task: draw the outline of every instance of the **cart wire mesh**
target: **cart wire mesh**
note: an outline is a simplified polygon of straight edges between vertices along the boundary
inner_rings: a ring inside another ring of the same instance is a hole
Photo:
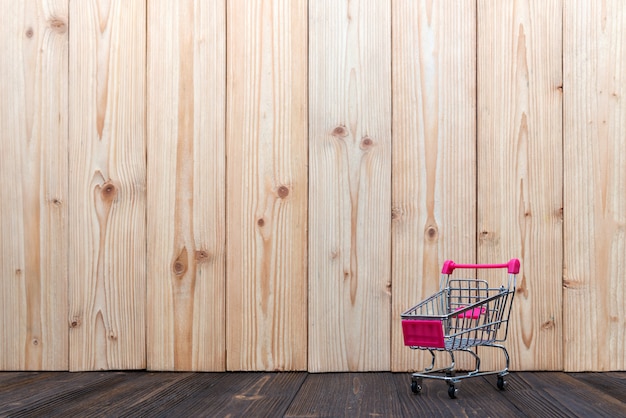
[[[511,259],[507,264],[457,264],[449,260],[444,263],[439,291],[401,314],[404,343],[412,349],[429,350],[432,356],[432,364],[421,373],[413,373],[411,389],[416,393],[420,393],[422,378],[432,378],[444,380],[449,384],[449,396],[455,398],[458,390],[455,386],[461,379],[489,374],[498,374],[498,388],[503,389],[506,385],[504,378],[508,373],[509,356],[505,346],[496,343],[506,341],[510,315],[515,292],[516,278],[520,268],[519,259]],[[451,275],[456,268],[484,269],[489,268],[508,268],[508,279],[502,280],[500,287],[490,287],[487,280],[460,278],[452,278]],[[501,370],[484,372],[480,370],[480,357],[471,349],[478,346],[493,347],[502,350],[507,365]],[[476,369],[462,376],[455,376],[454,370],[455,366],[453,351],[462,351],[470,353],[476,359]],[[446,351],[450,354],[451,364],[446,368],[434,369],[435,359],[434,351]],[[444,372],[445,376],[437,376],[437,372]]]

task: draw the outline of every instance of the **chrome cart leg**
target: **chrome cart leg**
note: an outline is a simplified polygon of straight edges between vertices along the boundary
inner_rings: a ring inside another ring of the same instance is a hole
[[[473,375],[479,373],[480,367],[480,358],[473,350],[469,349],[463,349],[464,352],[468,352],[470,354],[474,357],[476,366],[474,371],[468,373],[468,375]]]
[[[504,377],[510,373],[508,372],[510,363],[510,358],[507,350],[504,346],[497,344],[490,344],[489,346],[493,347],[498,348],[503,352],[505,359],[505,368],[497,374],[497,385],[498,389],[503,390],[507,387],[508,383]]]
[[[449,351],[448,351],[451,361],[450,366],[449,366],[445,369],[447,372],[446,374],[454,375],[455,363],[455,358],[452,350],[451,350]]]
[[[425,368],[425,372],[428,372],[434,369],[436,358],[435,354],[432,349],[428,349],[428,350],[431,355],[432,359],[431,364],[430,366]]]
[[[451,363],[448,368],[444,369],[445,373],[444,381],[448,384],[448,394],[451,399],[455,399],[459,391],[458,385],[460,384],[460,380],[455,376],[455,358],[452,350],[448,351],[451,359]]]
[[[459,384],[459,380],[455,378],[454,367],[455,369],[455,359],[452,351],[448,351],[451,360],[450,364],[446,367],[435,369],[436,357],[434,350],[428,349],[428,350],[431,355],[431,364],[420,373],[413,373],[411,376],[411,391],[416,394],[421,393],[423,378],[432,378],[444,380],[449,385]],[[436,375],[436,374],[441,372],[445,373],[445,377]],[[454,393],[458,393],[458,388]]]

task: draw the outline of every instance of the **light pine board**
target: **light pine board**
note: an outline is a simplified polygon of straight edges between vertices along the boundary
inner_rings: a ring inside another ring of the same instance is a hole
[[[68,368],[67,289],[67,184],[68,168],[67,164],[68,0],[18,2],[2,0],[0,4],[4,15],[0,29],[0,74],[0,182],[0,342],[0,370],[63,370]]]
[[[225,369],[225,141],[225,1],[198,2],[186,1],[153,1],[148,4],[148,78],[147,107],[148,158],[148,229],[147,342],[148,368],[154,370],[220,371]]]
[[[440,2],[404,0],[393,2],[393,144],[392,255],[392,371],[421,369],[430,361],[430,355],[423,357],[403,345],[400,314],[438,290],[441,268],[445,258],[461,263],[475,263],[476,183],[475,135],[476,103],[475,81],[476,73],[476,3],[472,0]]]
[[[69,123],[69,156],[70,166],[69,189],[69,288],[70,370],[123,369],[139,369],[146,367],[145,334],[146,250],[145,217],[146,170],[144,129],[145,117],[145,1],[109,1],[80,0],[70,2]]]
[[[228,162],[227,219],[227,369],[232,370],[304,370],[307,366],[307,69],[307,3],[287,0],[267,1],[229,0],[228,5],[227,66],[227,158]]]
[[[309,142],[309,342],[308,368],[311,372],[385,370],[390,368],[391,311],[391,86],[391,1],[311,0],[309,4],[309,103],[310,107]]]
[[[626,105],[623,101],[626,91],[626,9],[622,1],[565,1],[564,14],[564,123],[565,264],[563,285],[564,353],[564,368],[568,371],[587,371],[624,370],[626,365],[626,194]]]
[[[562,140],[562,5],[560,0],[507,2],[492,0],[478,2],[477,76],[478,204],[478,261],[482,263],[501,263],[515,257],[522,263],[507,342],[512,358],[512,368],[518,370],[559,370],[562,366],[562,231]],[[508,275],[505,270],[479,273],[495,285]],[[498,356],[484,363],[485,368],[499,367]],[[487,360],[488,349],[480,350]]]

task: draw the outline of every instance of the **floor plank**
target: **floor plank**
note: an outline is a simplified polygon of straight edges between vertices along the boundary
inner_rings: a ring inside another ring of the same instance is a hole
[[[116,373],[106,372],[92,372],[88,373],[45,373],[29,374],[29,378],[11,386],[2,384],[0,392],[0,416],[13,416],[18,414],[22,416],[49,416],[63,411],[75,401],[96,392],[106,391],[111,385],[111,381],[120,382],[123,378]]]
[[[497,390],[495,376],[477,377],[462,381],[457,399],[449,399],[446,384],[440,381],[424,379],[422,392],[417,395],[410,392],[410,373],[342,373],[310,374],[303,372],[261,373],[191,373],[132,371],[111,372],[0,372],[0,417],[77,416],[101,417],[138,416],[163,417],[175,416],[214,417],[230,416],[307,417],[349,417],[372,416],[397,417],[432,416],[489,417],[529,417],[540,416],[561,417],[626,416],[626,372],[598,373],[524,372],[511,373],[507,378],[509,385],[505,391]]]
[[[626,372],[610,372],[606,373],[573,373],[568,375],[595,388],[600,391],[609,395],[626,404]]]
[[[72,401],[70,405],[64,405],[58,410],[49,412],[66,416],[87,416],[91,417],[108,416],[115,416],[121,411],[131,411],[153,403],[155,399],[165,396],[177,383],[193,377],[193,373],[171,373],[129,372],[119,372],[117,380],[108,382],[97,390]]]
[[[215,373],[194,375],[194,382],[198,383],[191,392],[182,393],[183,397],[179,402],[160,405],[158,409],[146,410],[139,408],[130,408],[129,414],[135,416],[215,416],[258,416],[277,417],[283,415],[305,379],[307,373]]]
[[[385,416],[389,417],[404,416],[392,374],[386,373],[330,373],[326,374],[313,374],[309,375],[285,415],[287,417],[361,416],[367,414],[371,416]]]
[[[519,386],[507,391],[508,399],[522,411],[529,416],[574,417],[589,417],[626,416],[626,404],[611,396],[591,386],[564,373],[530,372],[515,373],[515,381],[519,382]]]
[[[41,380],[49,378],[55,372],[0,372],[0,386],[3,390],[0,394],[0,401],[3,392],[7,390],[14,390],[21,385],[28,385]]]
[[[183,377],[167,387],[161,388],[153,380],[150,386],[153,390],[152,394],[129,405],[122,405],[114,412],[118,415],[121,410],[125,416],[147,416],[154,417],[171,415],[180,409],[182,404],[190,398],[194,399],[198,398],[198,394],[207,388],[211,388],[215,391],[221,388],[221,382],[225,375],[221,373],[182,373]]]

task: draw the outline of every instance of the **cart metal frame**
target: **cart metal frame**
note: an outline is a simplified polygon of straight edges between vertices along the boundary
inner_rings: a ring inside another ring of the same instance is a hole
[[[421,372],[411,374],[411,390],[415,393],[421,393],[423,379],[439,379],[448,384],[448,394],[452,399],[458,395],[458,387],[462,380],[473,377],[489,375],[497,375],[497,387],[503,391],[507,384],[505,377],[509,372],[510,357],[505,346],[497,343],[506,341],[510,316],[516,285],[516,276],[519,272],[520,264],[519,259],[512,259],[506,264],[457,264],[449,259],[444,263],[439,291],[401,314],[404,339],[404,343],[412,349],[428,350],[432,357],[432,363]],[[451,277],[455,269],[493,269],[506,268],[508,272],[508,279],[502,281],[500,287],[490,287],[486,280],[472,279],[459,279]],[[473,351],[474,347],[490,347],[498,349],[503,353],[505,365],[503,369],[492,371],[480,371],[480,357]],[[456,365],[454,351],[469,353],[475,359],[476,369],[457,376],[455,370]],[[435,351],[447,351],[450,357],[450,365],[435,369]]]

